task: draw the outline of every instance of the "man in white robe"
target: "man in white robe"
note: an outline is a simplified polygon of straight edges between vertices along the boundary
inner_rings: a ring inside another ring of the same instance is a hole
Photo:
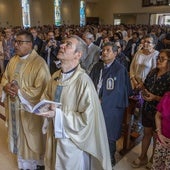
[[[48,123],[46,147],[45,164],[45,170],[111,170],[111,164],[106,129],[105,125],[102,111],[98,97],[97,93],[91,80],[84,70],[80,67],[79,63],[80,59],[86,52],[87,48],[85,42],[79,37],[74,35],[67,39],[65,41],[61,46],[57,57],[61,62],[61,70],[57,71],[52,77],[46,88],[46,89],[42,98],[53,100],[62,104],[61,108],[51,108],[51,111],[46,113],[41,113],[42,116],[48,117]]]

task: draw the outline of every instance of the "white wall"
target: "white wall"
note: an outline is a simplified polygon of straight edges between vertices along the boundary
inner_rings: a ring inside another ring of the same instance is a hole
[[[36,26],[40,25],[53,24],[54,22],[54,2],[53,0],[32,0],[30,1],[31,5],[30,3],[31,19],[31,26]],[[46,2],[48,1],[48,3]]]
[[[20,3],[19,5],[19,0],[18,1],[14,0],[0,0],[0,27],[7,27],[12,26],[21,25],[21,19],[22,21],[21,14],[21,9],[19,9]]]
[[[128,22],[135,22],[134,24],[149,24],[149,17],[151,13],[169,13],[170,9],[170,6],[148,7],[142,8],[142,0],[98,0],[90,1],[88,0],[87,5],[86,13],[88,17],[99,17],[100,24],[113,24],[113,17],[114,15],[131,13],[136,15],[136,20],[127,16]],[[54,0],[30,0],[31,4],[31,26],[49,24],[54,24],[54,8],[53,6]],[[12,25],[13,26],[22,25],[21,8],[20,4],[20,0],[0,0],[0,26],[8,26]],[[62,19],[64,23],[69,25],[72,24],[79,24],[79,0],[62,0],[62,15],[63,15]],[[124,18],[125,20],[125,15]]]
[[[101,19],[101,24],[109,24],[113,23],[113,15],[116,14],[120,14],[133,13],[137,14],[136,17],[136,23],[133,24],[148,24],[149,22],[149,14],[154,13],[168,13],[169,10],[170,12],[170,6],[149,7],[143,7],[142,9],[142,0],[104,0],[98,0],[98,6],[99,16]]]
[[[49,24],[54,24],[54,0],[30,0],[31,23],[31,26],[35,26]],[[22,26],[22,11],[21,7],[20,0],[0,0],[0,27],[15,26]],[[62,18],[66,25],[67,24],[79,24],[80,21],[79,16],[79,0],[63,0],[62,7],[62,12],[63,16]]]
[[[63,0],[62,5],[62,19],[64,23],[65,24],[69,25],[74,24],[79,24],[80,22],[79,13],[79,9],[80,3],[79,5],[79,0]]]

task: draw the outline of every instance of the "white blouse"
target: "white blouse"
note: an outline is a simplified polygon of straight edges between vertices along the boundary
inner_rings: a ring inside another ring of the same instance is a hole
[[[130,76],[131,78],[134,77],[140,82],[142,81],[143,83],[146,78],[146,77],[151,70],[156,67],[156,63],[157,57],[159,53],[159,52],[155,50],[154,52],[148,55],[143,54],[142,51],[137,52],[134,57],[130,66]]]

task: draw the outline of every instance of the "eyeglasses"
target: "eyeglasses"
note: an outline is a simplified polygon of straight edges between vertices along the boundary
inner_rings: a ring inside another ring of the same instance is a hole
[[[30,42],[32,41],[24,40],[26,41],[22,40],[16,40],[13,42],[18,44],[16,45],[21,45],[25,42]]]
[[[159,56],[158,55],[157,61],[158,59],[161,63],[165,61],[165,60],[170,61],[169,59]]]

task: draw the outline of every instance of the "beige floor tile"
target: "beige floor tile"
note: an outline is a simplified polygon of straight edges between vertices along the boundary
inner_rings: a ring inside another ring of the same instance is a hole
[[[0,170],[16,170],[18,169],[17,166],[16,156],[9,152],[8,148],[7,137],[7,127],[6,129],[5,124],[3,120],[1,118],[0,120]]]
[[[17,164],[16,157],[12,154],[10,153],[8,149],[7,138],[7,129],[6,129],[4,121],[1,118],[0,121],[0,170],[17,170]],[[141,144],[140,144],[136,146],[119,161],[114,168],[114,170],[133,170],[133,169],[130,165],[131,162],[137,158],[140,153],[141,148]],[[150,148],[149,147],[148,157],[150,157],[152,150],[152,144]],[[122,140],[120,140],[118,145],[118,149],[120,149],[122,145]],[[145,170],[145,168],[143,166],[142,168],[134,169],[137,170]]]

